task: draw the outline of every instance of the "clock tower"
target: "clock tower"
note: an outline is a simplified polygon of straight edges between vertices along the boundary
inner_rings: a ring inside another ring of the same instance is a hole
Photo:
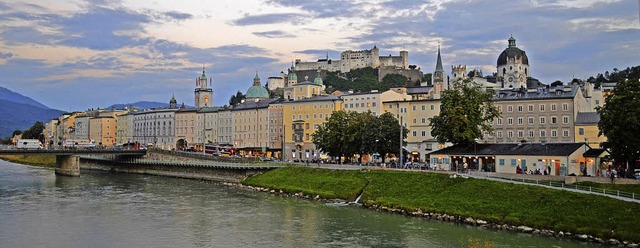
[[[205,107],[212,107],[212,95],[213,93],[212,88],[207,87],[211,85],[206,84],[208,80],[205,74],[204,66],[203,71],[201,77],[196,78],[196,88],[194,92],[195,96],[195,107],[199,109]],[[212,79],[209,79],[209,84],[212,84]]]

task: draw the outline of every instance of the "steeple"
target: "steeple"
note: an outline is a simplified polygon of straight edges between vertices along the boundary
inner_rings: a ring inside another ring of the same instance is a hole
[[[441,57],[440,50],[440,45],[438,45],[437,62],[436,66],[436,70],[434,71],[438,72],[442,72],[444,71],[443,69]]]
[[[261,86],[261,84],[260,79],[258,75],[258,71],[256,71],[256,74],[253,80],[253,85],[256,86]]]

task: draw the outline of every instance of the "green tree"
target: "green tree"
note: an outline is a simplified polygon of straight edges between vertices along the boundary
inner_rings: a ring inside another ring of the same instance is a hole
[[[239,91],[238,90],[236,94],[231,96],[229,101],[229,105],[231,106],[235,106],[239,104],[245,99],[245,95]]]
[[[426,84],[428,85],[432,85],[432,73],[425,73],[421,79],[419,80],[422,82],[428,83]]]
[[[483,136],[483,132],[492,132],[493,130],[489,123],[500,116],[499,110],[493,103],[493,93],[490,91],[485,91],[477,84],[467,79],[455,81],[451,89],[444,91],[441,100],[441,109],[439,115],[428,119],[432,128],[431,134],[441,143],[450,142],[454,144],[472,144],[474,140]]]
[[[345,155],[345,151],[348,145],[347,141],[348,139],[347,135],[348,129],[348,114],[344,111],[335,111],[328,120],[315,131],[312,137],[313,142],[321,151],[325,152],[332,157],[339,157]]]
[[[341,110],[333,113],[329,120],[320,126],[313,134],[313,142],[321,151],[326,152],[333,157],[339,157],[343,156],[348,159],[352,157],[356,154],[372,154],[378,152],[384,157],[387,154],[397,154],[400,148],[400,124],[393,114],[387,113],[377,117],[370,112],[360,113],[352,111],[346,112]],[[402,128],[403,142],[408,132],[407,128]]]
[[[20,130],[14,130],[11,136],[12,137],[16,137],[14,136],[18,135],[22,134],[22,131]]]
[[[388,90],[389,88],[396,87],[401,87],[406,85],[408,80],[408,78],[402,75],[393,73],[394,74],[387,74],[382,80],[382,88],[379,90]]]
[[[41,139],[43,138],[43,134],[44,126],[42,122],[38,121],[28,129],[26,130],[22,133],[22,138],[25,139]]]
[[[603,106],[596,109],[601,118],[598,127],[600,131],[599,135],[605,135],[609,141],[604,144],[604,148],[609,148],[613,157],[618,161],[623,162],[627,162],[635,167],[635,163],[640,157],[640,142],[637,140],[640,135],[640,79],[634,79],[630,80],[622,80],[618,82],[612,93],[605,98],[605,102]]]

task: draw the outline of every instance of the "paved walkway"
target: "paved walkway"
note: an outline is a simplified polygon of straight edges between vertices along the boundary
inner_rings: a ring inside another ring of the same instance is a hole
[[[556,187],[547,185],[531,183],[524,182],[520,181],[508,180],[506,179],[489,177],[470,174],[460,174],[459,172],[458,176],[463,176],[482,179],[512,183],[517,184],[531,185],[553,189],[563,190],[580,193],[592,194],[597,195],[604,196],[617,199],[630,202],[640,203],[640,199],[635,199],[613,195],[590,191],[581,190],[572,188],[564,187]]]

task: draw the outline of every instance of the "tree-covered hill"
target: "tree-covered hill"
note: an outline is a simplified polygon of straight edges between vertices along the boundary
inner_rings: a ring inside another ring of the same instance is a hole
[[[378,80],[378,70],[370,67],[367,68],[355,69],[347,73],[328,72],[324,82],[328,89],[344,91],[352,90],[355,92],[363,92],[375,90],[385,91],[393,87],[405,86],[408,80],[406,77],[398,74],[389,74],[384,77],[380,83]]]

